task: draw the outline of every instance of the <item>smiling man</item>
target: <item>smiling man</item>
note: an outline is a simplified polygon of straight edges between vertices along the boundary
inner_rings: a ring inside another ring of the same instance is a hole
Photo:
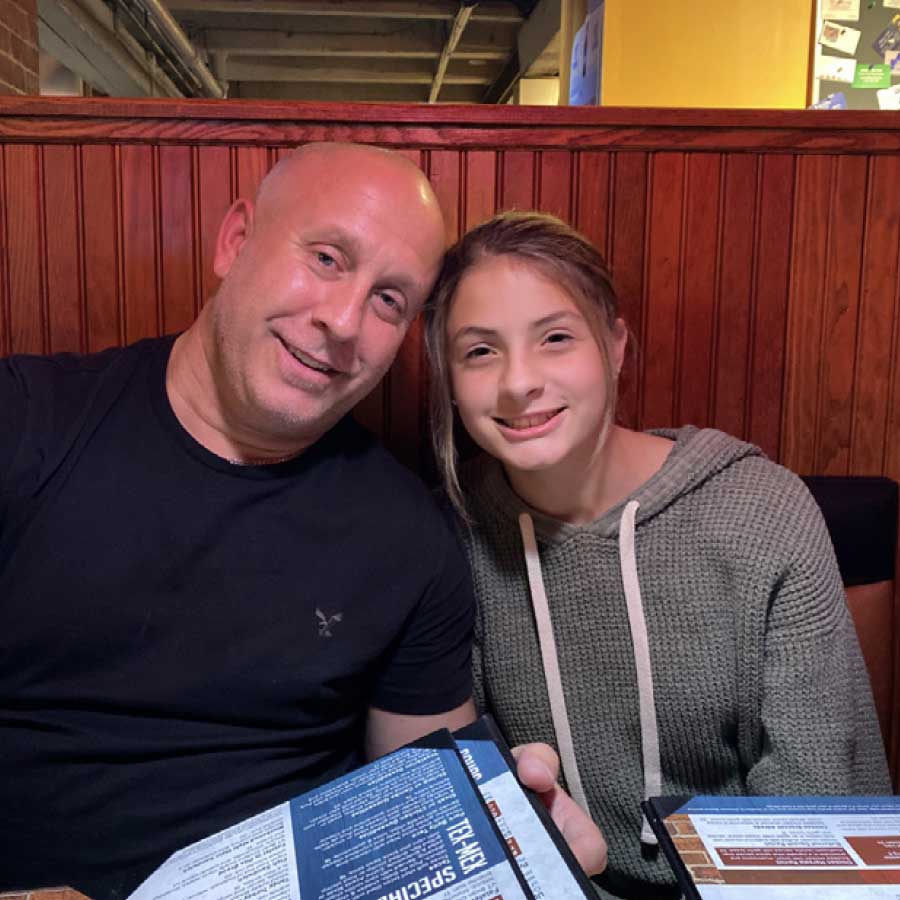
[[[473,607],[468,572],[456,542],[423,486],[346,415],[382,378],[430,290],[443,253],[444,227],[437,201],[421,171],[397,154],[361,146],[323,144],[306,147],[275,166],[254,201],[237,200],[220,226],[214,264],[222,285],[187,332],[89,356],[16,357],[0,362],[0,752],[0,890],[70,883],[100,898],[121,896],[178,847],[273,805],[440,726],[456,727],[472,720],[470,646]],[[520,759],[522,778],[547,792],[555,817],[589,871],[601,869],[605,852],[598,831],[554,785],[540,748]]]

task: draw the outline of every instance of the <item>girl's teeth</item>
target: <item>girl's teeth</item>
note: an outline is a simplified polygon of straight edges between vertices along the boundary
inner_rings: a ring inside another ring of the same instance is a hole
[[[503,420],[509,427],[520,430],[535,427],[543,424],[548,421],[556,415],[556,411],[538,415],[518,417],[519,418]]]

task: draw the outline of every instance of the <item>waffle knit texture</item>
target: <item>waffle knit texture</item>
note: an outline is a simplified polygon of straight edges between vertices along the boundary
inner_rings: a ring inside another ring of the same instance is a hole
[[[609,869],[647,888],[675,883],[659,849],[640,845],[643,768],[636,672],[619,562],[618,529],[625,503],[638,500],[634,546],[649,639],[660,747],[663,794],[865,794],[892,792],[869,682],[825,525],[816,503],[796,476],[765,458],[759,449],[712,429],[655,432],[676,441],[663,467],[632,495],[589,525],[577,526],[552,519],[528,507],[512,492],[497,461],[481,458],[466,468],[463,483],[475,524],[460,527],[473,571],[479,606],[474,663],[477,703],[495,716],[510,743],[555,740],[517,518],[523,511],[533,516],[577,760],[591,812],[609,842]]]

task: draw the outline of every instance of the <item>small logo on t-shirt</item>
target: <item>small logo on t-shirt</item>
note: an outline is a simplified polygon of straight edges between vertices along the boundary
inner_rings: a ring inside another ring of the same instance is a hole
[[[317,607],[315,611],[318,621],[318,633],[320,638],[329,638],[333,637],[333,633],[331,629],[333,625],[341,622],[344,615],[340,612],[335,613],[334,615],[328,616]]]

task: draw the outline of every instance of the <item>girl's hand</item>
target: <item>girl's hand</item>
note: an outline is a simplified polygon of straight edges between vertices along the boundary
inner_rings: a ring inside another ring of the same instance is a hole
[[[512,752],[517,761],[517,774],[523,784],[538,793],[577,860],[589,876],[600,874],[607,867],[607,845],[600,829],[593,821],[557,783],[559,768],[558,756],[548,744],[532,743],[513,748]]]

